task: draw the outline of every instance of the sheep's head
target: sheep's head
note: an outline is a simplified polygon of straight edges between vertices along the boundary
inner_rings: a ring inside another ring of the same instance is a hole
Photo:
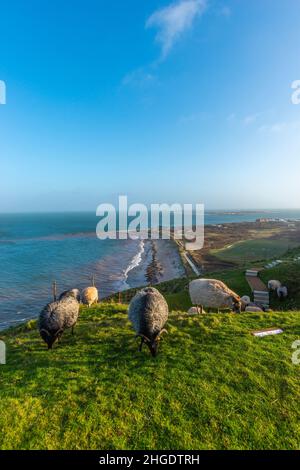
[[[158,350],[158,346],[161,339],[161,335],[164,333],[167,333],[167,330],[163,329],[152,339],[152,340],[142,334],[137,335],[137,337],[141,337],[141,341],[139,349],[141,351],[144,343],[145,344],[146,344],[149,349],[152,356],[155,357],[156,357]]]
[[[55,334],[52,334],[48,331],[44,329],[40,329],[40,334],[43,340],[44,340],[48,347],[48,349],[52,349],[52,347],[56,340],[61,336],[62,332],[62,330],[57,331]]]
[[[232,309],[234,313],[241,313],[241,312],[243,309],[243,307],[245,311],[245,307],[243,306],[243,302],[239,299],[233,299]]]

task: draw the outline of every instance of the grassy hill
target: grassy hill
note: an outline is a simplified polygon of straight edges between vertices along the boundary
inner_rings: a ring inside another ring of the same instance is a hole
[[[283,301],[278,300],[275,294],[271,294],[271,307],[275,310],[281,311],[300,310],[300,262],[292,262],[294,252],[291,251],[283,264],[277,266],[271,269],[263,270],[260,275],[263,281],[267,284],[268,280],[277,279],[281,281],[283,285],[287,286],[289,291],[289,295],[287,299]],[[157,287],[160,292],[165,296],[171,310],[188,310],[191,305],[188,289],[189,281],[193,278],[182,278],[160,283]],[[240,295],[251,295],[251,291],[245,277],[245,269],[226,269],[228,270],[209,273],[204,277],[218,279],[224,282],[232,289]],[[121,298],[125,303],[129,302],[138,289],[131,289],[121,294]],[[110,300],[117,302],[119,298],[118,294],[110,296]],[[295,254],[300,255],[299,249]]]
[[[211,250],[211,253],[224,261],[232,262],[237,264],[244,265],[250,262],[255,261],[266,260],[281,256],[287,252],[291,247],[299,245],[294,241],[294,245],[290,240],[284,239],[267,240],[269,239],[262,239],[248,240],[237,243],[227,248],[216,250]]]
[[[66,331],[61,343],[48,353],[37,332],[35,321],[3,333],[1,337],[7,344],[7,365],[0,367],[0,449],[253,449],[295,449],[300,447],[299,368],[291,363],[292,342],[300,337],[300,312],[248,314],[211,314],[199,316],[189,316],[185,313],[172,311],[168,323],[169,335],[163,339],[158,357],[153,359],[146,349],[139,353],[134,335],[127,318],[125,305],[110,303],[99,305],[90,309],[82,308],[80,319],[74,336]],[[256,338],[251,335],[252,329],[281,326],[285,333],[274,337]],[[180,292],[170,292],[172,303]]]

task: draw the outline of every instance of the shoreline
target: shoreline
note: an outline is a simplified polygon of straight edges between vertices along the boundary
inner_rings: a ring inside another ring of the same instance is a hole
[[[50,242],[51,236],[47,237],[47,243],[21,244],[20,248],[0,245],[3,254],[10,263],[3,266],[0,282],[1,309],[0,314],[0,331],[12,325],[17,325],[37,317],[42,307],[52,301],[51,284],[56,279],[60,291],[76,287],[82,289],[88,285],[93,274],[102,300],[111,295],[128,289],[151,285],[187,276],[200,276],[205,274],[234,268],[238,266],[233,260],[222,259],[215,255],[216,251],[243,241],[262,239],[279,240],[283,238],[290,240],[294,244],[300,240],[300,222],[288,223],[263,220],[259,222],[220,223],[205,225],[205,244],[202,250],[190,252],[186,251],[182,242],[174,239],[166,240],[125,240],[124,244],[116,241],[109,242],[107,254],[102,246],[91,241],[90,237],[85,238],[81,231],[79,239],[74,242],[75,234],[70,239],[70,244],[64,236],[62,241],[55,238],[55,243]],[[33,274],[29,278],[23,276],[29,264]],[[24,249],[27,256],[27,264],[24,269]],[[12,255],[16,261],[11,264]],[[59,256],[60,250],[64,256]],[[30,258],[34,252],[34,259]],[[197,273],[193,266],[197,268]]]
[[[129,271],[126,283],[132,288],[148,285],[154,285],[161,282],[185,276],[186,274],[179,252],[178,247],[173,240],[150,240],[143,240],[143,251],[140,262],[139,264]]]
[[[93,263],[81,266],[78,276],[73,274],[73,280],[66,275],[68,284],[59,283],[60,291],[75,287],[81,289],[85,287],[85,279],[89,279],[94,272],[96,276],[96,285],[99,291],[100,299],[104,300],[110,296],[136,287],[140,287],[151,284],[151,285],[177,278],[183,277],[186,273],[182,264],[177,245],[171,240],[136,240],[136,244],[131,242],[115,252]],[[51,288],[52,277],[48,276],[46,292],[44,287],[41,295],[41,285],[34,286],[29,293],[30,298],[21,294],[17,300],[21,306],[14,302],[15,307],[11,307],[7,314],[2,317],[0,323],[0,331],[4,331],[12,326],[18,326],[38,317],[39,313],[43,306],[52,301]],[[124,266],[125,257],[128,264]]]

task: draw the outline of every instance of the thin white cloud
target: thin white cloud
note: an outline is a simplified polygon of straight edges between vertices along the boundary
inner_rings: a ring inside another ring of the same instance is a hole
[[[300,128],[300,121],[291,121],[289,122],[279,122],[269,125],[264,125],[259,128],[259,132],[264,133],[273,133],[277,134],[288,131],[287,132],[291,131],[291,132],[295,131],[299,132]]]
[[[142,68],[140,68],[129,73],[123,78],[122,83],[125,86],[131,86],[141,88],[145,88],[151,85],[157,81],[157,77],[152,73]]]
[[[156,40],[161,46],[161,58],[164,59],[184,32],[191,28],[194,21],[197,16],[202,16],[207,7],[207,0],[180,0],[154,12],[148,19],[146,23],[146,28],[157,28]]]

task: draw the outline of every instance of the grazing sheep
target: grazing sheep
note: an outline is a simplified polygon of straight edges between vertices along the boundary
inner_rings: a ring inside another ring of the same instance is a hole
[[[241,296],[241,301],[243,306],[246,307],[251,303],[251,300],[249,296],[245,295],[242,298]]]
[[[128,313],[129,319],[132,323],[137,336],[137,337],[141,337],[141,341],[139,349],[141,351],[144,343],[147,345],[153,357],[156,356],[161,334],[167,331],[164,328],[168,318],[168,305],[164,298],[157,289],[150,287],[138,292],[131,301]]]
[[[90,307],[92,304],[97,303],[99,298],[98,291],[96,287],[86,287],[82,292],[81,296],[82,302]]]
[[[203,307],[220,309],[225,308],[229,308],[236,312],[240,312],[242,307],[242,303],[240,297],[236,293],[231,290],[221,281],[213,279],[197,279],[190,282],[189,287],[189,291],[191,300],[194,305],[200,306],[201,311]]]
[[[245,310],[246,312],[251,313],[256,313],[265,311],[261,308],[257,306],[251,305],[252,306],[247,306]]]
[[[40,334],[42,338],[47,344],[49,349],[51,349],[56,340],[59,340],[65,330],[72,327],[72,334],[79,315],[79,303],[72,297],[66,297],[64,299],[50,303],[44,307],[40,314],[38,324]]]
[[[277,289],[281,287],[281,282],[277,280],[271,280],[269,281],[268,282],[268,289],[272,291],[276,291]]]
[[[278,288],[277,289],[277,295],[279,299],[283,299],[287,298],[288,294],[288,290],[286,286],[282,286]]]
[[[68,297],[71,297],[75,299],[79,302],[80,302],[80,293],[79,289],[73,289],[69,290],[62,292],[60,296],[59,295],[59,300],[61,300]]]

